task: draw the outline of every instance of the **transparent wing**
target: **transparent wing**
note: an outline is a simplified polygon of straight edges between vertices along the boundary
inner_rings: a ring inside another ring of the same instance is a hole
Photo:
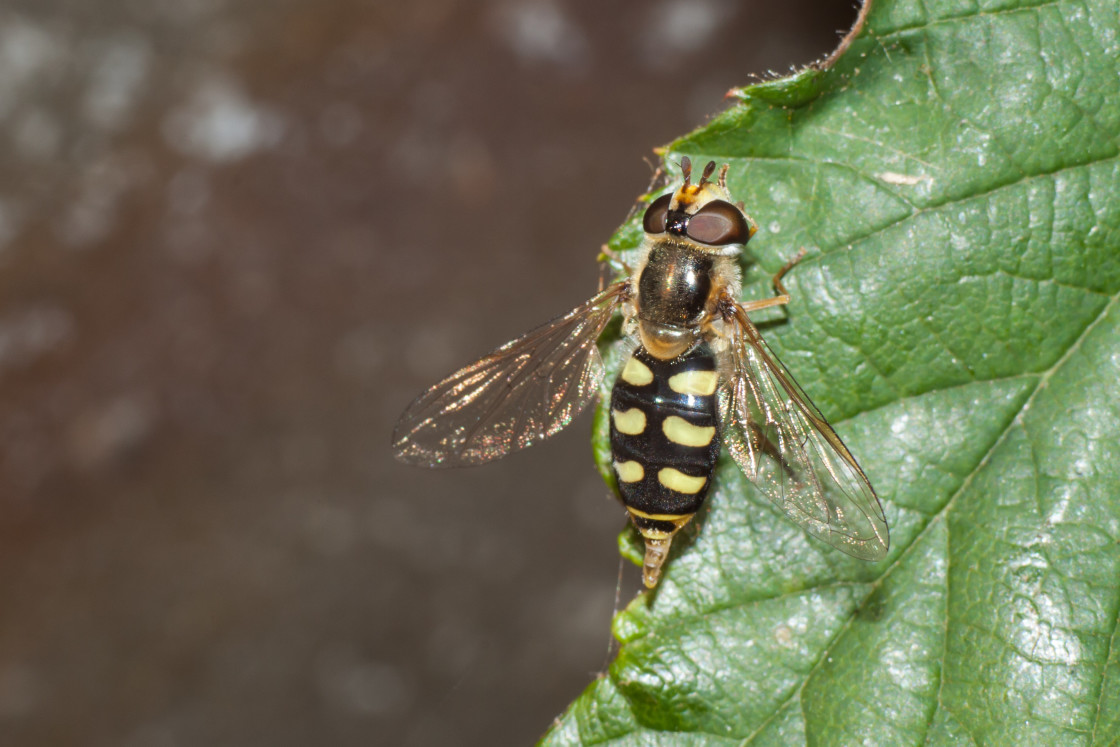
[[[875,493],[857,462],[826,420],[766,344],[741,307],[735,305],[735,326],[725,364],[729,369],[720,394],[721,420],[727,449],[750,480],[795,522],[815,537],[848,554],[866,560],[879,560],[886,555],[889,539],[885,517]]]
[[[396,457],[405,462],[433,468],[483,464],[556,434],[596,397],[604,372],[595,342],[624,296],[625,282],[613,285],[584,304],[506,344],[476,362],[456,372],[422,394],[406,410],[395,427],[392,442]]]

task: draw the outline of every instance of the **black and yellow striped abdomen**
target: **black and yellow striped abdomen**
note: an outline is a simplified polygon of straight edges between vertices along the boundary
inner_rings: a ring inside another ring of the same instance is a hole
[[[646,584],[655,583],[672,535],[689,521],[702,504],[708,492],[719,452],[716,361],[710,347],[704,342],[676,359],[665,361],[654,358],[640,346],[625,365],[613,389],[611,399],[611,444],[614,469],[623,502],[647,543]],[[663,550],[651,568],[651,541]]]

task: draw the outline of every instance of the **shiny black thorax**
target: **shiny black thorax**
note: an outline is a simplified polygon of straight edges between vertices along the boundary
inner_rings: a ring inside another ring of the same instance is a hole
[[[654,244],[649,253],[647,262],[638,279],[639,318],[665,325],[676,326],[694,325],[702,315],[712,290],[713,257],[703,251],[671,241],[659,241]]]
[[[619,376],[610,395],[612,411],[624,412],[636,407],[646,414],[646,426],[640,435],[620,433],[612,416],[610,435],[613,461],[617,464],[634,460],[643,467],[644,475],[640,481],[617,483],[624,505],[648,514],[690,515],[700,508],[708,492],[720,449],[716,395],[681,394],[670,386],[671,377],[689,371],[716,371],[716,359],[709,345],[701,343],[682,356],[668,361],[655,358],[640,345],[632,355],[652,372],[652,382],[638,386]],[[688,446],[672,441],[665,432],[664,422],[673,415],[694,426],[716,430],[708,445]],[[659,478],[659,471],[669,467],[691,477],[703,477],[706,481],[702,490],[689,494],[670,489]],[[672,526],[668,522],[644,521],[635,516],[636,523],[671,532]]]

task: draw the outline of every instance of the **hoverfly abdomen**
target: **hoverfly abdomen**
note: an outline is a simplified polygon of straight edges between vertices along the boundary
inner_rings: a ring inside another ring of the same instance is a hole
[[[717,389],[718,377],[715,357],[708,343],[701,343],[679,358],[661,361],[639,346],[623,369],[611,392],[611,443],[613,464],[623,502],[648,547],[643,575],[646,586],[655,586],[672,538],[700,508],[707,495],[719,453]]]

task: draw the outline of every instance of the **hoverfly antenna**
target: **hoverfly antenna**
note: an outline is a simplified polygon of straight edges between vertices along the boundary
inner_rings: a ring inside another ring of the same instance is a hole
[[[716,161],[709,161],[704,169],[699,184],[704,185],[709,180],[716,167]]]
[[[725,163],[719,168],[718,183],[719,187],[726,189],[726,177],[729,169],[729,165]]]
[[[687,156],[683,156],[680,165],[684,179],[684,185],[689,185],[691,176],[691,170],[692,166],[690,158]]]

